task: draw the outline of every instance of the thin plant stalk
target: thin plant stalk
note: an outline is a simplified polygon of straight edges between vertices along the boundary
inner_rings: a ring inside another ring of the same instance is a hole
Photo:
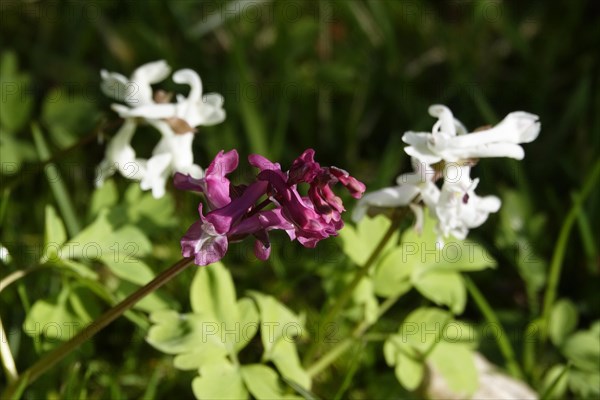
[[[14,359],[10,348],[8,343],[8,339],[3,325],[1,317],[0,318],[0,357],[2,364],[4,370],[9,384],[15,382],[19,377]]]
[[[548,327],[551,311],[557,296],[557,291],[569,237],[571,230],[586,199],[590,194],[593,188],[596,187],[596,183],[600,175],[600,159],[595,164],[592,170],[585,180],[584,186],[580,193],[575,197],[575,201],[568,214],[561,228],[550,265],[549,272],[548,281],[544,297],[543,308],[541,317],[540,336],[542,345],[546,342],[548,335]]]
[[[67,229],[70,236],[73,237],[80,231],[80,227],[71,198],[62,178],[59,173],[58,169],[55,164],[49,164],[46,169],[46,173],[50,187],[53,193],[64,220]],[[32,132],[37,151],[41,161],[48,160],[51,156],[48,148],[38,124],[32,124]]]
[[[506,362],[507,369],[512,376],[519,379],[523,379],[523,373],[519,364],[516,359],[515,352],[499,319],[483,295],[469,277],[464,276],[464,279],[467,289],[474,301],[476,305],[483,315],[487,322],[500,330],[495,336],[498,346]]]
[[[317,375],[328,367],[343,354],[350,349],[355,342],[361,339],[368,329],[374,325],[381,316],[387,312],[398,300],[401,296],[392,296],[385,300],[380,306],[375,320],[371,322],[364,321],[357,326],[353,331],[350,337],[339,343],[306,369],[306,372],[312,377]]]
[[[358,269],[352,281],[345,287],[343,292],[338,296],[336,301],[319,324],[319,330],[329,325],[338,315],[349,300],[362,279],[367,275],[371,267],[380,256],[383,250],[398,228],[403,214],[392,219],[392,223],[364,265]],[[312,346],[308,350],[305,358],[305,362],[311,362],[318,349],[318,341],[314,341]]]
[[[16,389],[23,385],[24,380],[26,386],[34,381],[88,340],[136,304],[144,297],[155,291],[190,266],[194,261],[193,257],[189,257],[182,259],[163,272],[150,282],[129,296],[112,308],[108,310],[92,323],[85,328],[72,338],[39,360],[32,366],[21,374],[19,378],[9,386],[0,398],[10,398]]]
[[[37,266],[31,267],[25,269],[21,269],[13,272],[7,276],[0,280],[0,293],[13,283],[26,276],[30,273],[40,269],[45,268],[42,266]]]

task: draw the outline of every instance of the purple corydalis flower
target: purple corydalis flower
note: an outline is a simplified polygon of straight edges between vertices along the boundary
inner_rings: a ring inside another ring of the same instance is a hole
[[[254,248],[257,259],[265,260],[269,257],[271,249],[268,232],[277,229],[284,230],[292,240],[296,239],[306,247],[315,247],[320,240],[335,235],[344,226],[340,216],[344,209],[342,200],[333,193],[331,186],[338,182],[347,188],[353,197],[360,198],[365,189],[364,185],[343,170],[335,167],[321,167],[314,159],[314,150],[309,149],[294,161],[289,171],[283,172],[279,163],[274,163],[262,156],[254,154],[248,157],[249,163],[260,170],[255,181],[248,185],[234,186],[226,176],[238,167],[238,155],[236,151],[219,152],[208,168],[204,177],[197,179],[181,174],[175,174],[175,185],[178,189],[197,191],[205,195],[209,211],[204,215],[202,203],[199,207],[200,219],[191,226],[181,240],[182,252],[185,257],[194,256],[196,265],[207,265],[221,259],[227,251],[229,243],[240,241],[251,235],[256,238]],[[301,183],[309,184],[308,196],[301,196],[296,187]]]
[[[181,190],[188,190],[202,192],[206,197],[210,209],[220,208],[226,205],[231,201],[230,192],[230,181],[225,177],[237,168],[239,161],[238,153],[234,150],[228,152],[220,151],[206,170],[203,178],[197,179],[190,176],[179,173],[175,174],[174,179],[174,183],[175,187]]]
[[[309,149],[295,160],[287,174],[285,173],[275,164],[259,156],[261,161],[255,164],[261,169],[257,179],[269,181],[273,200],[281,205],[284,215],[296,228],[296,237],[299,242],[306,247],[315,247],[319,240],[335,235],[344,226],[340,214],[345,210],[341,199],[334,194],[331,188],[335,183],[342,183],[350,192],[353,197],[359,198],[365,190],[365,185],[352,177],[345,171],[335,167],[322,167],[314,159],[315,150]],[[297,189],[297,184],[305,183],[309,185],[308,196],[301,196]]]

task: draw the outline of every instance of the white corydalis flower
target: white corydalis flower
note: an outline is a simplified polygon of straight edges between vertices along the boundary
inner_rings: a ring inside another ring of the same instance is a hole
[[[397,185],[366,194],[358,203],[353,214],[353,219],[357,222],[367,214],[385,213],[394,208],[409,207],[415,214],[415,228],[420,232],[423,222],[423,208],[427,207],[430,213],[437,221],[436,230],[440,237],[438,241],[443,237],[453,236],[459,239],[465,239],[470,229],[481,226],[487,219],[490,213],[497,212],[501,205],[500,199],[494,196],[479,197],[474,191],[480,180],[470,178],[471,167],[479,158],[490,157],[508,157],[521,160],[524,156],[524,150],[519,144],[534,141],[539,134],[541,126],[536,115],[520,111],[508,114],[501,122],[491,128],[469,133],[462,123],[456,119],[448,108],[442,105],[434,105],[429,108],[430,115],[438,118],[432,129],[432,133],[406,132],[403,136],[403,141],[409,145],[404,149],[411,157],[414,173],[400,175],[397,180]],[[437,180],[444,178],[441,187],[435,184]]]
[[[156,102],[153,100],[149,102],[140,103],[136,106],[128,103],[129,107],[117,104],[113,105],[113,109],[123,118],[142,118],[152,125],[161,120],[168,121],[180,133],[192,132],[195,127],[215,125],[225,120],[225,112],[222,107],[224,102],[222,96],[216,93],[202,94],[202,83],[198,74],[189,68],[176,71],[173,75],[173,81],[176,83],[190,85],[190,91],[188,96],[177,95],[177,103]],[[186,124],[177,124],[176,121],[182,121]]]
[[[121,74],[104,70],[101,71],[101,90],[108,96],[124,103],[133,108],[154,104],[154,97],[151,85],[158,83],[166,79],[171,71],[169,65],[163,60],[157,61],[145,64],[139,67],[134,71],[129,79]],[[113,109],[118,112],[128,108],[122,105],[114,104]],[[128,116],[122,115],[124,118]]]
[[[96,172],[96,186],[102,186],[106,178],[112,176],[117,170],[126,178],[134,180],[141,180],[145,173],[145,160],[136,158],[136,153],[130,143],[135,132],[136,124],[133,119],[126,119],[124,123],[117,133],[112,139],[108,145],[105,152],[105,157],[98,166]]]
[[[112,107],[126,122],[108,145],[105,158],[98,167],[97,184],[101,185],[106,177],[113,174],[116,169],[125,177],[141,181],[140,185],[143,190],[151,190],[154,197],[159,198],[164,195],[166,183],[170,176],[177,172],[188,174],[195,178],[203,177],[203,169],[194,163],[192,149],[195,127],[212,125],[222,122],[225,118],[222,96],[216,93],[202,94],[202,82],[197,73],[189,69],[178,70],[173,75],[173,82],[190,86],[190,91],[187,97],[180,95],[176,96],[177,103],[168,103],[170,95],[160,92],[153,92],[152,85],[160,82],[167,78],[172,70],[164,60],[144,64],[135,70],[129,79],[118,73],[101,71],[102,82],[101,87],[105,94],[126,104],[113,104]],[[142,120],[161,132],[162,138],[155,147],[151,157],[147,160],[135,158],[135,151],[130,144],[132,136],[135,132],[136,122]]]
[[[356,222],[360,221],[371,208],[380,209],[396,208],[409,206],[415,215],[415,229],[421,231],[423,223],[423,210],[417,203],[422,199],[426,204],[435,202],[435,198],[439,195],[439,190],[433,182],[437,173],[432,167],[413,158],[412,161],[414,172],[400,175],[397,179],[397,186],[382,189],[364,195],[358,202],[353,212],[352,219]]]
[[[436,229],[439,235],[445,237],[452,236],[458,239],[463,240],[467,237],[469,230],[480,226],[486,221],[490,213],[495,213],[500,209],[501,203],[500,199],[495,196],[489,196],[481,197],[475,194],[475,190],[479,182],[479,179],[470,179],[470,166],[463,166],[458,169],[460,175],[455,178],[451,179],[446,178],[439,193],[435,202],[428,204],[426,203],[436,218],[438,222]]]
[[[446,107],[442,105],[434,105],[429,108],[429,114],[438,118],[431,133],[413,132],[406,132],[401,139],[410,146],[405,148],[406,153],[428,164],[434,164],[443,160],[447,162],[456,162],[476,158],[499,157],[507,157],[521,160],[524,156],[524,151],[519,143],[528,143],[536,139],[541,129],[541,125],[536,115],[520,111],[508,114],[502,121],[492,128],[469,133],[461,122],[454,118],[452,112]]]
[[[141,181],[141,188],[144,190],[152,190],[153,197],[158,198],[164,196],[166,183],[170,176],[177,172],[188,174],[197,179],[204,177],[202,168],[194,163],[193,158],[192,144],[194,137],[194,132],[179,134],[173,133],[167,123],[159,120],[156,124],[163,136],[153,151],[152,156],[144,163],[145,174]]]

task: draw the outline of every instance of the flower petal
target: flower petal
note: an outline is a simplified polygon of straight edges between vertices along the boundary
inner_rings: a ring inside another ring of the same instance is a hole
[[[453,143],[453,147],[474,147],[494,143],[510,143],[514,144],[531,142],[536,139],[541,129],[541,125],[536,115],[520,111],[508,114],[500,123],[489,129],[472,133],[454,138]]]
[[[166,79],[172,70],[165,60],[157,60],[159,61],[150,62],[142,65],[135,70],[132,75],[132,81],[136,82],[138,81],[145,82],[150,84],[154,84],[162,81]]]
[[[220,260],[225,254],[228,248],[228,240],[226,236],[218,234],[210,222],[206,220],[202,213],[202,205],[199,206],[200,219],[190,226],[188,230],[181,240],[182,256],[187,257],[194,256],[196,265],[204,266]]]
[[[109,72],[105,70],[101,70],[101,76],[102,80],[101,85],[101,89],[104,94],[114,99],[124,102],[127,91],[128,79],[120,73]]]
[[[429,139],[433,136],[429,133],[413,132],[409,131],[403,135],[402,140],[411,146],[405,147],[404,151],[409,155],[428,164],[434,164],[442,160],[441,156],[429,148]]]
[[[269,245],[265,244],[266,243],[261,240],[255,240],[254,246],[254,250],[256,257],[260,260],[264,261],[268,259],[270,255],[271,249],[270,242]]]
[[[418,195],[420,191],[419,187],[412,185],[400,185],[402,186],[390,187],[368,193],[359,200],[353,212],[352,219],[356,222],[362,219],[370,207],[387,208],[393,208],[407,206]]]
[[[173,77],[172,78],[175,83],[182,84],[186,84],[190,86],[190,92],[187,97],[187,102],[196,103],[200,101],[202,94],[202,89],[203,89],[201,80],[198,74],[194,71],[190,69],[182,69],[173,73]]]
[[[443,105],[436,104],[429,107],[428,111],[431,116],[438,118],[438,122],[434,125],[433,132],[434,138],[437,132],[442,132],[447,134],[451,136],[456,136],[457,133],[455,124],[455,120],[452,113],[449,108]]]

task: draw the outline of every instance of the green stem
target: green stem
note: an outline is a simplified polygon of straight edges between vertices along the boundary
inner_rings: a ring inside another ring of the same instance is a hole
[[[345,288],[334,304],[320,322],[318,330],[319,330],[317,337],[321,337],[321,330],[326,328],[336,317],[350,299],[354,291],[361,281],[368,273],[371,267],[378,258],[380,254],[399,227],[400,221],[404,214],[402,214],[392,219],[392,223],[364,265],[357,270],[353,279]],[[308,350],[305,359],[305,363],[311,361],[315,355],[318,349],[318,341],[315,341]]]
[[[4,278],[0,280],[0,293],[10,285],[20,279],[26,276],[30,273],[45,267],[41,266],[36,266],[28,268],[24,269],[21,269],[13,272]]]
[[[60,160],[73,151],[97,138],[100,133],[106,128],[108,127],[105,121],[101,121],[95,129],[89,134],[80,139],[79,141],[68,147],[55,153],[50,158],[43,160],[28,167],[25,173],[20,173],[16,176],[3,182],[4,189],[8,191],[18,185],[45,168],[48,165]]]
[[[470,278],[465,276],[464,279],[467,289],[479,309],[489,324],[499,329],[498,335],[495,335],[497,343],[503,356],[505,359],[508,371],[515,377],[519,379],[523,379],[523,373],[518,362],[516,361],[515,352],[499,319],[485,298]]]
[[[555,248],[550,267],[548,281],[544,297],[543,309],[541,319],[540,330],[541,346],[545,343],[548,336],[547,329],[552,308],[557,295],[557,290],[570,233],[576,219],[584,202],[595,186],[600,174],[600,161],[599,159],[585,181],[584,186],[579,195],[575,197],[575,201],[563,223]]]
[[[55,270],[67,276],[77,279],[100,298],[110,306],[114,306],[117,302],[114,296],[110,293],[106,287],[94,280],[83,278],[77,273],[61,266],[49,264],[42,264],[15,271],[0,281],[0,293],[4,291],[7,287],[32,273],[36,271]],[[147,329],[148,325],[147,321],[131,311],[127,311],[124,315],[128,319],[142,329]]]
[[[193,264],[193,257],[187,257],[182,259],[163,272],[150,282],[110,309],[68,341],[45,356],[28,369],[21,374],[20,378],[9,386],[0,398],[10,398],[14,391],[26,381],[26,385],[30,384],[81,345],[132,307],[139,301],[162,286],[188,267]]]
[[[5,217],[11,192],[10,189],[9,189],[5,187],[2,194],[2,199],[0,203],[0,224],[4,224],[4,217]]]
[[[371,322],[364,321],[357,326],[353,331],[350,337],[340,342],[314,363],[307,368],[306,371],[312,378],[317,375],[328,367],[338,358],[348,350],[349,350],[356,341],[362,338],[369,328],[373,326],[381,316],[387,312],[391,306],[397,302],[400,296],[392,296],[384,301],[380,306],[375,320]]]
[[[351,347],[355,340],[353,337],[350,337],[345,339],[334,347],[306,369],[307,374],[312,377],[317,375],[324,370]]]
[[[46,174],[51,189],[57,202],[59,208],[61,212],[70,237],[73,237],[81,230],[68,191],[60,174],[55,164],[49,164],[46,170]],[[41,161],[50,160],[50,153],[47,146],[40,129],[37,124],[32,124],[32,132],[35,144]]]
[[[11,384],[18,379],[18,374],[12,353],[8,343],[8,338],[4,329],[1,317],[0,318],[0,357],[4,371],[5,371],[8,383]]]

